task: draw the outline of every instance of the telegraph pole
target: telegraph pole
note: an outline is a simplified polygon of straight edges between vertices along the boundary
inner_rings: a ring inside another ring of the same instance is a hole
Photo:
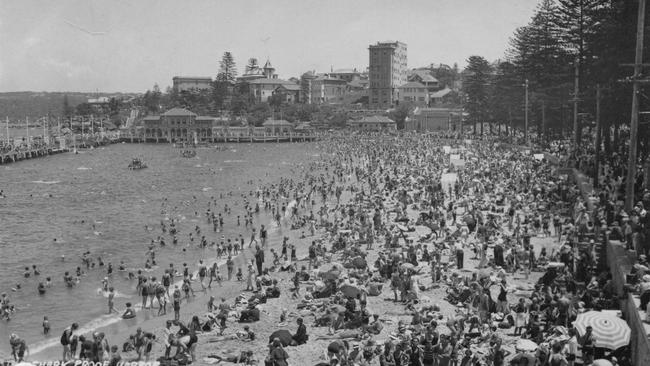
[[[632,107],[630,131],[630,137],[627,174],[626,181],[626,191],[625,208],[628,212],[633,208],[635,195],[634,189],[635,185],[637,158],[638,128],[639,130],[639,97],[642,71],[644,31],[646,0],[639,0],[638,16],[636,40],[636,48],[634,68],[634,73],[632,79],[633,84]]]
[[[574,104],[573,115],[573,133],[574,147],[576,150],[579,146],[580,140],[580,124],[578,119],[579,85],[579,72],[580,58],[576,57],[574,64],[574,70],[575,68],[574,77],[574,96],[573,100]]]
[[[600,166],[599,162],[600,158],[601,140],[601,89],[600,84],[596,84],[596,128],[595,151],[595,170],[593,180],[594,178],[594,188],[599,188],[599,172]]]
[[[529,134],[528,130],[529,116],[529,110],[528,112],[529,107],[528,92],[529,82],[527,78],[524,85],[525,87],[525,124],[524,135],[525,143],[528,147],[529,143]]]

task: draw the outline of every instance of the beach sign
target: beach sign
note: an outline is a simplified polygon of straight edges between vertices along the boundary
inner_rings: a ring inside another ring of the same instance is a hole
[[[450,159],[450,163],[456,167],[463,167],[465,166],[465,162],[464,160],[459,158],[460,159]]]

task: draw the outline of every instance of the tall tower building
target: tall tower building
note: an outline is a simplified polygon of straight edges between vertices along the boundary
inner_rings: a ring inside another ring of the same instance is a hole
[[[397,104],[398,100],[398,87],[407,82],[407,44],[397,41],[377,42],[379,43],[369,46],[369,105],[370,109],[385,109],[390,108]]]

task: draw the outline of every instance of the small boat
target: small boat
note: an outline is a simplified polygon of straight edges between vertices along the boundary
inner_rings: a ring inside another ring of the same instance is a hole
[[[132,170],[137,170],[147,168],[147,166],[142,160],[138,158],[134,158],[130,164],[128,166],[129,169]]]
[[[197,153],[196,152],[195,150],[182,150],[181,152],[181,156],[185,158],[191,158],[195,157]]]

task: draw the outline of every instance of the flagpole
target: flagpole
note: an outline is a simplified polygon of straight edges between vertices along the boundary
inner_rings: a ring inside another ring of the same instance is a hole
[[[28,148],[31,148],[31,145],[29,139],[30,139],[29,134],[29,121],[28,117],[26,117],[27,135],[27,144]]]
[[[8,116],[6,116],[6,136],[8,146],[10,142],[9,131],[9,123]]]

